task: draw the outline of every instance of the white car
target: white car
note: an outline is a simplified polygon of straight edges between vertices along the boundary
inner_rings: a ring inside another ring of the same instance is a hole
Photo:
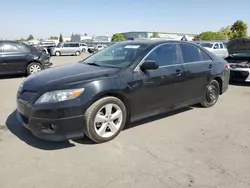
[[[227,48],[224,43],[220,42],[204,42],[200,43],[200,45],[207,49],[209,51],[213,53],[219,57],[223,58],[223,59],[227,58],[229,54]]]
[[[81,52],[86,52],[88,49],[88,47],[86,43],[78,43],[80,44]]]

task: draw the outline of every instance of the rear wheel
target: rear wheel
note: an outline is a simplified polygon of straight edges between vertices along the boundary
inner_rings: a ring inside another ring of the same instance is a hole
[[[101,143],[104,142],[111,140],[117,136],[121,131],[125,125],[126,121],[126,108],[122,101],[115,97],[105,97],[101,99],[100,99],[91,105],[88,109],[85,114],[86,124],[84,133],[92,140],[97,143]]]
[[[220,88],[219,84],[216,80],[212,80],[208,86],[206,88],[201,105],[206,108],[213,107],[211,106],[215,105],[219,98],[220,92]]]
[[[86,50],[84,47],[82,50],[83,53],[87,51]]]
[[[42,69],[42,68],[41,64],[37,62],[32,62],[34,63],[30,63],[27,67],[27,74],[30,75],[41,71]]]

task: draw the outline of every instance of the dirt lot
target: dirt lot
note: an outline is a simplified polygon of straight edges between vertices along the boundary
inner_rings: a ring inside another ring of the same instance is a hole
[[[20,77],[0,79],[0,165],[0,188],[43,188],[47,187],[56,188],[81,188],[85,187],[102,188],[116,188],[120,187],[129,188],[168,188],[183,188],[187,187],[204,188],[250,188],[250,126],[249,121],[250,105],[250,85],[231,85],[227,93],[220,98],[216,106],[209,109],[194,107],[140,122],[132,125],[121,133],[115,140],[104,144],[94,145],[86,139],[77,140],[60,143],[53,143],[40,140],[32,136],[29,132],[19,125],[15,116],[15,97],[18,86],[24,78]],[[80,59],[79,57],[54,57],[53,61],[57,66],[69,63],[73,63]]]

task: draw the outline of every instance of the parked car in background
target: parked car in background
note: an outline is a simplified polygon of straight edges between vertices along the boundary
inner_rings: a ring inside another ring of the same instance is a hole
[[[88,47],[88,52],[90,53],[94,53],[95,50],[93,49],[96,47],[92,46],[90,47]]]
[[[227,44],[228,52],[229,50],[229,55],[226,59],[230,65],[230,80],[233,81],[239,81],[250,82],[250,39],[242,38],[237,38],[232,40]]]
[[[209,51],[213,53],[219,57],[223,58],[224,60],[227,56],[228,57],[229,54],[227,48],[225,44],[221,42],[201,42],[200,45],[207,49]]]
[[[85,43],[78,43],[80,44],[81,52],[83,52],[83,53],[87,51],[88,49],[87,44]]]
[[[50,60],[50,56],[37,49],[37,48],[31,45],[28,45],[20,42],[3,40],[4,41],[0,41],[0,74],[2,75],[17,74],[22,73],[20,74],[26,73],[24,74],[30,75],[38,72],[51,66],[52,66],[52,64]]]
[[[220,95],[224,93],[228,88],[229,76],[229,67],[226,61],[203,48],[199,45],[187,42],[179,41],[148,41],[130,41],[118,43],[108,47],[85,59],[77,63],[64,66],[56,67],[50,70],[46,70],[29,77],[21,84],[17,94],[17,116],[19,121],[36,136],[48,140],[59,141],[72,138],[78,138],[83,136],[84,134],[95,142],[99,143],[109,141],[117,136],[127,123],[176,109],[199,103],[206,108],[211,107],[216,104]]]
[[[53,55],[59,56],[62,55],[74,55],[78,56],[82,53],[81,52],[80,44],[76,42],[63,42],[65,43],[60,43],[55,47],[51,49],[52,56]]]
[[[108,46],[105,45],[96,45],[94,48],[94,52],[97,52],[102,50]]]
[[[45,49],[45,50],[48,54],[52,55],[51,50],[52,49],[56,46],[55,42],[51,41],[42,41],[41,43],[36,46],[40,46],[41,48]]]

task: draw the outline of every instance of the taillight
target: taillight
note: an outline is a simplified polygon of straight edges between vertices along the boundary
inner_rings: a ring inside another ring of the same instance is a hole
[[[230,65],[227,63],[225,67],[226,69],[230,69]]]

